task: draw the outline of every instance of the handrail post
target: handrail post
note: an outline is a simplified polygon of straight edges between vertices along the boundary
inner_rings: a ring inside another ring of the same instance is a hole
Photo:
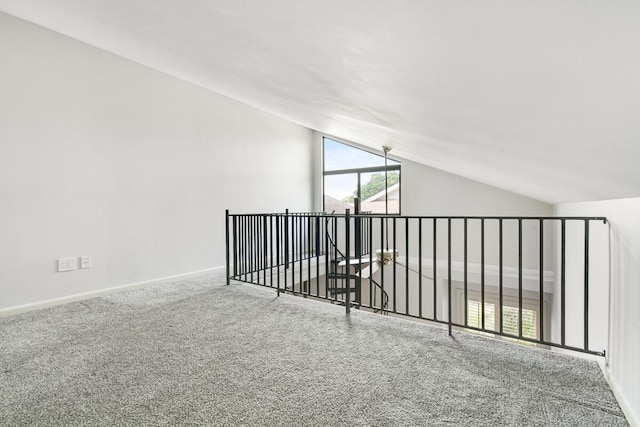
[[[289,268],[289,233],[288,235],[289,227],[289,209],[285,209],[285,222],[284,226],[285,248],[285,270]]]
[[[345,303],[346,310],[346,314],[350,314],[350,209],[345,209],[345,245],[346,269],[347,271],[346,276]]]
[[[453,324],[452,315],[452,300],[451,302],[452,294],[451,290],[452,283],[451,279],[452,267],[451,257],[452,251],[452,240],[451,242],[452,233],[451,222],[452,220],[449,216],[448,221],[448,263],[447,267],[448,273],[448,335],[451,336],[452,334],[452,322]]]
[[[485,218],[481,218],[480,222],[481,230],[481,276],[480,280],[481,290],[481,298],[480,307],[481,319],[480,326],[482,330],[485,330]]]
[[[229,248],[230,244],[229,223],[229,209],[225,209],[225,217],[226,239],[226,285],[230,285],[230,259]]]
[[[355,300],[356,304],[361,304],[361,280],[362,282],[361,274],[359,274],[361,270],[362,246],[361,240],[362,236],[360,212],[360,201],[357,197],[354,200],[354,209],[356,217],[354,218],[355,236],[354,235],[355,243],[355,257],[358,263],[356,269],[358,272],[355,285],[356,285]],[[350,274],[350,265],[347,265],[348,270],[348,274]]]
[[[583,311],[584,321],[584,341],[583,343],[585,352],[589,350],[589,243],[589,219],[585,219],[584,224],[584,294],[583,299],[584,307]]]
[[[565,347],[565,337],[566,325],[565,321],[566,305],[566,221],[563,217],[561,220],[561,293],[560,297],[561,311],[561,345]]]
[[[275,234],[276,238],[276,272],[277,292],[277,296],[280,296],[280,249],[281,251],[280,244],[281,235],[280,230],[280,217],[277,215],[275,215],[275,222],[276,230]]]

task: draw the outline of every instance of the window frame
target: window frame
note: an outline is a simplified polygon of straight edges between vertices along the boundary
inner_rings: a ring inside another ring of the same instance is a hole
[[[391,159],[399,164],[383,166],[377,166],[354,168],[332,170],[326,171],[325,152],[325,145],[327,139],[354,149],[384,158],[379,154],[345,142],[332,137],[322,136],[322,167],[323,171],[322,180],[322,209],[326,212],[325,202],[326,198],[325,177],[330,176],[356,174],[357,178],[357,197],[362,203],[361,194],[361,175],[369,173],[398,171],[398,213],[388,213],[389,216],[400,216],[402,203],[402,183],[401,162],[395,158]],[[392,158],[388,156],[389,160]]]
[[[540,338],[540,324],[541,316],[548,315],[548,302],[545,298],[543,301],[543,313],[539,313],[539,301],[531,298],[522,298],[522,308],[536,312],[536,339]],[[499,332],[503,315],[502,311],[504,307],[500,307],[499,295],[492,292],[485,292],[484,303],[489,303],[494,305],[495,309],[495,319],[494,331],[486,329],[483,333],[492,334],[492,332]],[[465,306],[464,289],[456,288],[455,292],[456,296],[456,317],[459,324],[464,324],[464,316],[467,309]],[[503,306],[506,306],[518,309],[518,301],[517,297],[507,295],[503,295]],[[467,300],[477,302],[481,304],[481,292],[475,290],[467,289]],[[550,336],[548,331],[549,325],[549,319],[545,317],[544,322],[545,327],[544,336],[546,337]],[[527,340],[522,343],[531,344]],[[510,339],[516,339],[518,338],[504,337]]]

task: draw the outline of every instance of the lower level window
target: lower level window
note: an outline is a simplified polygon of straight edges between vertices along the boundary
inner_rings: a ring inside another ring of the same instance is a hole
[[[499,300],[497,296],[493,294],[485,294],[484,313],[484,329],[490,331],[498,331],[501,320],[502,322],[502,331],[507,334],[517,336],[519,333],[519,305],[516,298],[503,298],[503,305],[501,314],[497,308],[499,305]],[[539,306],[537,301],[533,300],[523,300],[522,317],[522,336],[528,338],[535,339],[539,339]],[[478,292],[468,291],[467,305],[466,309],[468,326],[476,328],[482,328],[482,321],[481,298]],[[464,319],[459,319],[459,323],[464,323]]]

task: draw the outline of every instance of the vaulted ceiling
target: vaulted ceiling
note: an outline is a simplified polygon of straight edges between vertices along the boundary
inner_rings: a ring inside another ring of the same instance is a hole
[[[305,126],[376,149],[389,144],[392,154],[548,202],[640,197],[640,2],[633,0],[321,0],[186,0],[0,0],[1,10],[275,114]]]

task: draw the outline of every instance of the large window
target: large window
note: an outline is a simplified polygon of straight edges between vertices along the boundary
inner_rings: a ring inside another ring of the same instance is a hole
[[[385,156],[365,151],[324,137],[324,211],[329,212],[343,213],[347,209],[354,209],[354,198],[358,198],[361,202],[361,211],[375,213],[400,214],[400,162],[388,158],[385,166]]]

